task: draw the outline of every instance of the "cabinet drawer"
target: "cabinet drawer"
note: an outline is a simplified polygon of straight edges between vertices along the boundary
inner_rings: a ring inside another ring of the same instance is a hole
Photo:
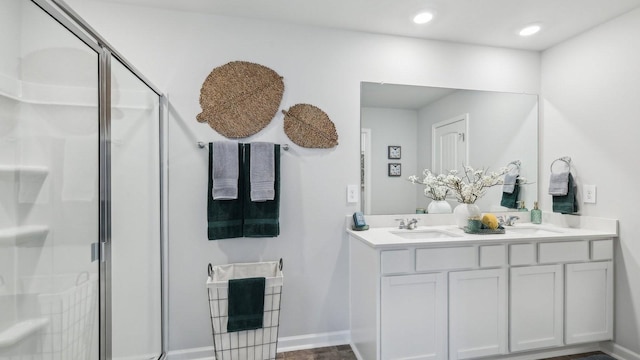
[[[509,264],[513,266],[524,265],[532,265],[536,264],[536,256],[534,244],[514,244],[509,246]]]
[[[472,246],[466,247],[444,248],[416,249],[416,271],[424,271],[439,270],[456,269],[475,268],[478,264],[476,247]]]
[[[400,250],[381,251],[381,270],[382,274],[390,274],[407,273],[411,271],[410,251],[407,249]]]
[[[613,259],[613,240],[597,240],[591,242],[591,260],[606,260]]]
[[[570,241],[566,242],[544,243],[539,243],[539,263],[550,263],[576,261],[585,261],[589,260],[589,250],[587,241]]]
[[[486,246],[480,246],[480,267],[484,268],[487,267],[503,267],[506,263],[506,247],[503,245],[488,245]]]

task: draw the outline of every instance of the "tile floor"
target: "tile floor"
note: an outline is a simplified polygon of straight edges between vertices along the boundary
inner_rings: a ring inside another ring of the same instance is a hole
[[[278,354],[277,359],[282,360],[357,360],[349,345],[338,345],[340,346],[335,346],[304,350],[280,353]],[[601,352],[592,352],[588,353],[556,357],[543,360],[572,360],[596,354],[605,354]]]

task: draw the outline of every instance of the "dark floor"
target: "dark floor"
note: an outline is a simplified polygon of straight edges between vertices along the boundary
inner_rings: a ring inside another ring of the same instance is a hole
[[[338,345],[340,346],[335,346],[304,350],[280,353],[278,354],[277,359],[294,360],[357,360],[349,345]],[[601,352],[591,352],[589,353],[563,356],[546,359],[543,360],[568,360],[577,359],[598,354],[605,354]]]

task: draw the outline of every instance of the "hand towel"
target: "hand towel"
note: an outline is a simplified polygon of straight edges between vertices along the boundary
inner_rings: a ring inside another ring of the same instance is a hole
[[[244,193],[240,190],[236,199],[226,200],[214,200],[213,195],[213,153],[214,147],[211,142],[209,145],[209,163],[208,180],[207,203],[208,239],[213,240],[243,237],[243,209]],[[234,144],[238,155],[238,162],[236,166],[241,166],[242,152],[242,144]],[[238,183],[243,184],[244,173],[239,172]]]
[[[501,206],[503,206],[512,209],[516,209],[517,207],[517,203],[520,189],[520,185],[516,184],[517,178],[514,182],[515,184],[511,193],[505,192],[503,192],[501,202]]]
[[[243,235],[246,237],[275,237],[279,235],[279,209],[280,187],[280,145],[272,145],[274,148],[274,199],[260,202],[251,201],[250,191],[251,192],[250,186],[244,186],[244,214]],[[250,175],[250,163],[254,160],[251,155],[252,147],[248,144],[244,144],[244,163],[243,168],[244,174],[244,178],[248,179]]]
[[[250,194],[251,200],[255,202],[262,201],[273,200],[275,195],[274,184],[275,175],[274,150],[274,144],[261,142],[250,143],[251,150],[250,154],[251,158],[250,165],[250,184],[251,190]]]
[[[577,187],[574,181],[573,177],[569,172],[568,177],[568,190],[566,195],[557,195],[552,197],[553,201],[553,212],[556,212],[564,214],[572,214],[578,212],[578,204],[576,196],[577,192]]]
[[[505,174],[504,179],[503,189],[503,193],[506,193],[511,194],[514,190],[516,186],[517,179],[520,175],[516,172],[514,173],[509,173]]]
[[[263,327],[264,308],[265,277],[256,277],[254,278],[234,279],[228,280],[228,317],[227,332],[234,332],[248,330],[258,329]]]
[[[562,196],[567,195],[569,188],[568,184],[569,180],[570,172],[566,171],[567,172],[555,173],[551,173],[550,179],[549,192],[550,195],[557,196],[557,195]]]
[[[213,163],[213,200],[233,199],[237,199],[238,195],[239,159],[238,144],[231,142],[226,141],[222,142],[213,142],[213,154],[214,158]]]

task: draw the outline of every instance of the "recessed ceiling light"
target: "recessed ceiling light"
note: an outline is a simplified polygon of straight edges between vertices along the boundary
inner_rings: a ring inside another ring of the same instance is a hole
[[[429,12],[421,12],[416,15],[413,19],[414,23],[419,24],[424,24],[430,22],[433,18],[434,17],[433,13]]]
[[[537,24],[535,24],[527,26],[520,30],[519,35],[524,37],[533,35],[537,33],[541,30],[541,26]]]

